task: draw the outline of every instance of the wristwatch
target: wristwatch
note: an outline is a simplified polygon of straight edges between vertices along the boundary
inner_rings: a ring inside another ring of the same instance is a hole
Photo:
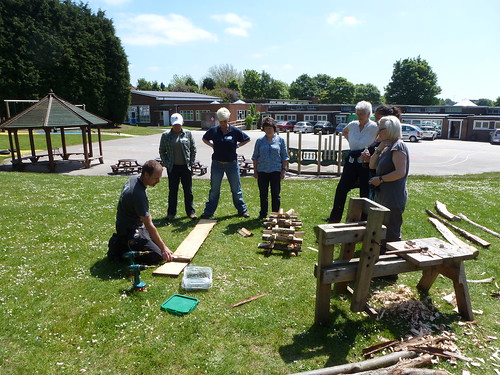
[[[383,183],[384,181],[382,176],[378,176],[378,177],[380,181],[380,183]]]

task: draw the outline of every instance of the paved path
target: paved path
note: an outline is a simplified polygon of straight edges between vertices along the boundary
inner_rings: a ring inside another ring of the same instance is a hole
[[[410,175],[454,175],[473,174],[487,172],[500,172],[500,146],[482,142],[470,142],[438,139],[434,141],[421,141],[417,143],[406,142],[410,152]],[[147,160],[157,158],[161,131],[156,135],[133,137],[127,137],[103,142],[104,165],[94,161],[91,168],[85,169],[79,162],[69,163],[59,163],[57,167],[57,173],[73,175],[113,175],[110,166],[122,158],[133,158],[142,163]],[[197,158],[203,164],[210,166],[212,150],[200,140],[205,132],[201,130],[194,130],[193,134],[197,147]],[[246,131],[252,141],[237,151],[247,158],[251,157],[256,139],[264,134],[260,131]],[[317,148],[318,136],[311,134],[304,134],[302,138],[302,148]],[[290,147],[298,147],[298,135],[291,133],[290,138]],[[41,171],[45,172],[47,168],[43,166],[26,166],[26,171]],[[82,152],[81,146],[72,146],[68,148],[70,152]],[[7,165],[0,166],[0,170],[10,170],[10,159],[6,160]],[[316,171],[316,166],[308,166],[306,170]],[[333,171],[333,166],[329,166],[325,171]],[[198,178],[209,178],[209,173],[203,176]],[[347,144],[343,147],[347,149]]]

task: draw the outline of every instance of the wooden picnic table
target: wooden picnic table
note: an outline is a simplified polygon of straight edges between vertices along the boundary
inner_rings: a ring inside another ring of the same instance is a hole
[[[136,159],[119,159],[117,164],[115,165],[111,165],[111,170],[112,168],[113,173],[117,173],[124,172],[127,174],[136,172],[139,173],[142,171],[142,165],[138,163]]]

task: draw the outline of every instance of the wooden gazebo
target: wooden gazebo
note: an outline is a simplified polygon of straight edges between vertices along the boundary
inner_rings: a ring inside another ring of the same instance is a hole
[[[95,115],[67,102],[50,92],[48,95],[24,111],[0,124],[0,128],[8,131],[13,168],[22,169],[25,165],[24,161],[38,163],[40,158],[48,158],[48,167],[51,172],[55,171],[56,166],[55,157],[59,156],[64,160],[68,160],[73,155],[78,156],[77,160],[83,163],[85,168],[89,168],[92,160],[98,159],[103,164],[103,154],[101,134],[101,127],[112,122]],[[67,153],[65,129],[81,129],[83,152],[79,153]],[[19,131],[28,131],[31,151],[30,155],[22,156],[19,139]],[[37,153],[35,145],[34,131],[44,130],[47,150]],[[61,138],[61,149],[55,149],[52,145],[51,132],[59,130]],[[92,128],[97,128],[98,146],[98,151],[94,154],[92,138]]]

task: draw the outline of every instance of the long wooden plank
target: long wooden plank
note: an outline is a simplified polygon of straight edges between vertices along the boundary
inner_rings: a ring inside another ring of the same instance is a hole
[[[476,255],[479,253],[477,249],[461,240],[456,236],[443,224],[438,220],[434,218],[430,217],[428,219],[436,228],[443,236],[444,238],[452,244],[459,247],[459,248],[469,250],[472,254]]]
[[[190,260],[194,257],[217,221],[215,220],[200,219],[197,224],[176,250],[173,254],[178,257],[186,258]],[[177,277],[190,262],[170,262],[164,264],[153,271],[153,275],[158,276],[164,276]]]

